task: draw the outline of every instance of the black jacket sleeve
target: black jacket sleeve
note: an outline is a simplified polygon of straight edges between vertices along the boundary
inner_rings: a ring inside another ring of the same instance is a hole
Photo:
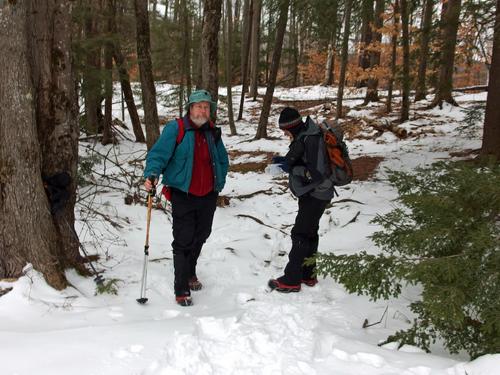
[[[303,155],[305,151],[305,146],[303,140],[304,139],[295,139],[297,140],[293,140],[289,147],[289,152],[285,155],[285,159],[287,163],[290,167],[292,167],[301,161]]]

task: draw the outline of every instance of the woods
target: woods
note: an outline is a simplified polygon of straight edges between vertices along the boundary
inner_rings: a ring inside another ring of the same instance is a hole
[[[141,173],[146,153],[158,140],[166,122],[186,113],[187,98],[195,89],[207,90],[219,107],[210,117],[222,130],[222,139],[231,141],[230,158],[256,158],[230,171],[247,168],[254,173],[264,171],[275,155],[265,147],[277,140],[276,114],[281,107],[297,106],[305,116],[339,122],[350,140],[393,142],[394,148],[418,153],[421,145],[397,143],[411,136],[413,141],[451,131],[462,151],[458,157],[472,161],[472,165],[497,171],[500,158],[500,0],[190,0],[34,0],[0,1],[0,141],[0,279],[19,278],[31,267],[40,272],[51,287],[61,290],[70,285],[66,271],[75,269],[81,275],[89,275],[87,254],[80,254],[77,227],[80,213],[77,208],[89,164],[105,161],[100,175],[117,168],[121,174],[116,180],[99,186],[101,192],[119,191],[128,203],[141,205]],[[466,123],[469,115],[479,117],[480,144],[467,132],[456,126],[454,121]],[[112,154],[128,140],[133,144],[127,159]],[[457,99],[459,91],[476,94],[473,105]],[[474,355],[485,354],[495,345],[473,348]],[[498,321],[490,333],[480,332],[488,339],[497,337]],[[133,224],[118,224],[101,212],[101,216],[115,228]],[[304,90],[288,99],[284,93],[299,87]],[[263,196],[275,193],[269,186],[258,190]],[[248,145],[257,149],[246,155],[242,150]],[[441,150],[450,159],[455,158],[451,149]],[[287,183],[271,179],[278,190]],[[490,192],[495,184],[488,181],[483,190]],[[94,159],[86,154],[88,149],[97,150]],[[400,181],[401,195],[410,188]],[[354,149],[364,157],[364,144]],[[456,350],[471,349],[466,342]],[[318,94],[311,98],[307,96],[308,89]],[[454,129],[441,130],[443,123]],[[224,244],[226,251],[239,252]],[[287,223],[276,232],[287,230]],[[362,258],[347,258],[355,263]]]

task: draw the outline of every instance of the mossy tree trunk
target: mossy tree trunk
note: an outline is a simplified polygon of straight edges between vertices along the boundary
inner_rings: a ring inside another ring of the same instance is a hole
[[[70,54],[71,38],[71,1],[40,0],[36,1],[21,0],[14,3],[10,2],[4,3],[0,12],[0,48],[3,52],[0,56],[0,82],[0,105],[2,109],[0,116],[0,277],[19,277],[28,262],[42,273],[49,284],[58,289],[64,288],[67,284],[63,269],[74,266],[80,268],[82,259],[78,251],[78,243],[74,233],[74,207],[76,195],[76,177],[78,150],[77,95]],[[68,188],[69,199],[56,217],[51,214],[49,202],[43,184],[42,176],[51,176],[61,172],[67,172],[73,180]]]

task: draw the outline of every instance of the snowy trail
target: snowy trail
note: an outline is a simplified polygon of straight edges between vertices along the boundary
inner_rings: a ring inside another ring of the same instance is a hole
[[[351,295],[330,279],[322,280],[315,288],[304,287],[300,293],[286,295],[266,291],[267,280],[282,273],[291,243],[288,235],[295,218],[297,202],[281,184],[284,176],[268,171],[263,173],[230,173],[223,193],[231,198],[230,206],[217,209],[212,232],[199,260],[198,275],[204,286],[203,291],[193,292],[194,306],[187,308],[176,305],[173,296],[173,268],[170,244],[172,240],[170,215],[158,210],[153,211],[151,231],[149,274],[146,306],[137,304],[145,234],[146,208],[139,205],[125,206],[121,193],[111,192],[100,195],[98,199],[102,212],[118,218],[124,227],[111,233],[120,240],[108,245],[103,238],[84,232],[87,246],[99,245],[90,252],[100,251],[102,256],[98,268],[104,268],[106,280],[117,279],[118,295],[96,295],[94,282],[70,272],[66,274],[74,287],[60,292],[50,289],[37,272],[32,271],[15,282],[0,281],[0,287],[15,287],[12,291],[0,298],[0,375],[169,375],[173,374],[202,375],[316,375],[500,375],[500,355],[485,356],[469,363],[466,356],[449,356],[437,344],[429,355],[414,347],[405,346],[398,350],[392,343],[378,348],[378,343],[397,330],[408,327],[408,321],[412,317],[406,306],[419,295],[419,288],[408,288],[398,300],[370,302],[367,297]],[[350,253],[362,250],[377,251],[366,237],[378,229],[369,222],[376,215],[390,210],[395,193],[384,180],[384,173],[381,167],[375,180],[355,183],[338,191],[342,198],[358,201],[335,204],[327,210],[320,223],[320,251]],[[387,157],[381,166],[407,170],[449,156],[449,149],[462,150],[466,142],[457,137],[449,122],[461,118],[458,109],[431,112],[444,118],[437,135],[398,142],[388,136],[377,142],[363,140],[352,143],[353,155],[374,155]],[[287,140],[241,142],[254,134],[255,124],[243,123],[238,125],[243,136],[223,138],[229,149],[240,151],[266,151],[283,154],[287,149]],[[277,90],[277,96],[314,99],[335,96],[335,92],[318,86],[294,90]],[[118,155],[138,152],[141,146],[125,143],[117,146]],[[366,329],[361,328],[365,318],[374,323],[379,320],[387,307],[387,313],[382,323]],[[407,127],[421,128],[429,125],[416,120]],[[237,197],[259,191],[268,191],[245,199]],[[246,157],[240,156],[231,162],[249,162]],[[163,109],[162,115],[171,115],[173,111]],[[252,162],[263,159],[253,155]],[[271,135],[280,136],[271,128]]]

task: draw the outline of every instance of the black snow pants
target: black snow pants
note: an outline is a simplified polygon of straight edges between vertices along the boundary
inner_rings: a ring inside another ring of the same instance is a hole
[[[172,206],[173,228],[173,243],[172,241],[174,270],[175,277],[174,284],[175,295],[178,296],[190,295],[190,290],[188,284],[189,279],[196,275],[196,269],[197,261],[203,245],[210,235],[211,231],[218,193],[213,192],[201,197],[186,193],[176,189],[172,189],[172,195],[171,200]]]
[[[306,195],[299,198],[298,203],[299,207],[294,226],[291,231],[292,243],[292,247],[289,254],[289,261],[285,268],[284,275],[278,279],[281,282],[290,285],[300,285],[302,279],[309,279],[313,276],[314,266],[304,266],[303,264],[305,259],[317,253],[319,236],[318,237],[319,222],[321,217],[324,212],[329,201],[319,199]]]

